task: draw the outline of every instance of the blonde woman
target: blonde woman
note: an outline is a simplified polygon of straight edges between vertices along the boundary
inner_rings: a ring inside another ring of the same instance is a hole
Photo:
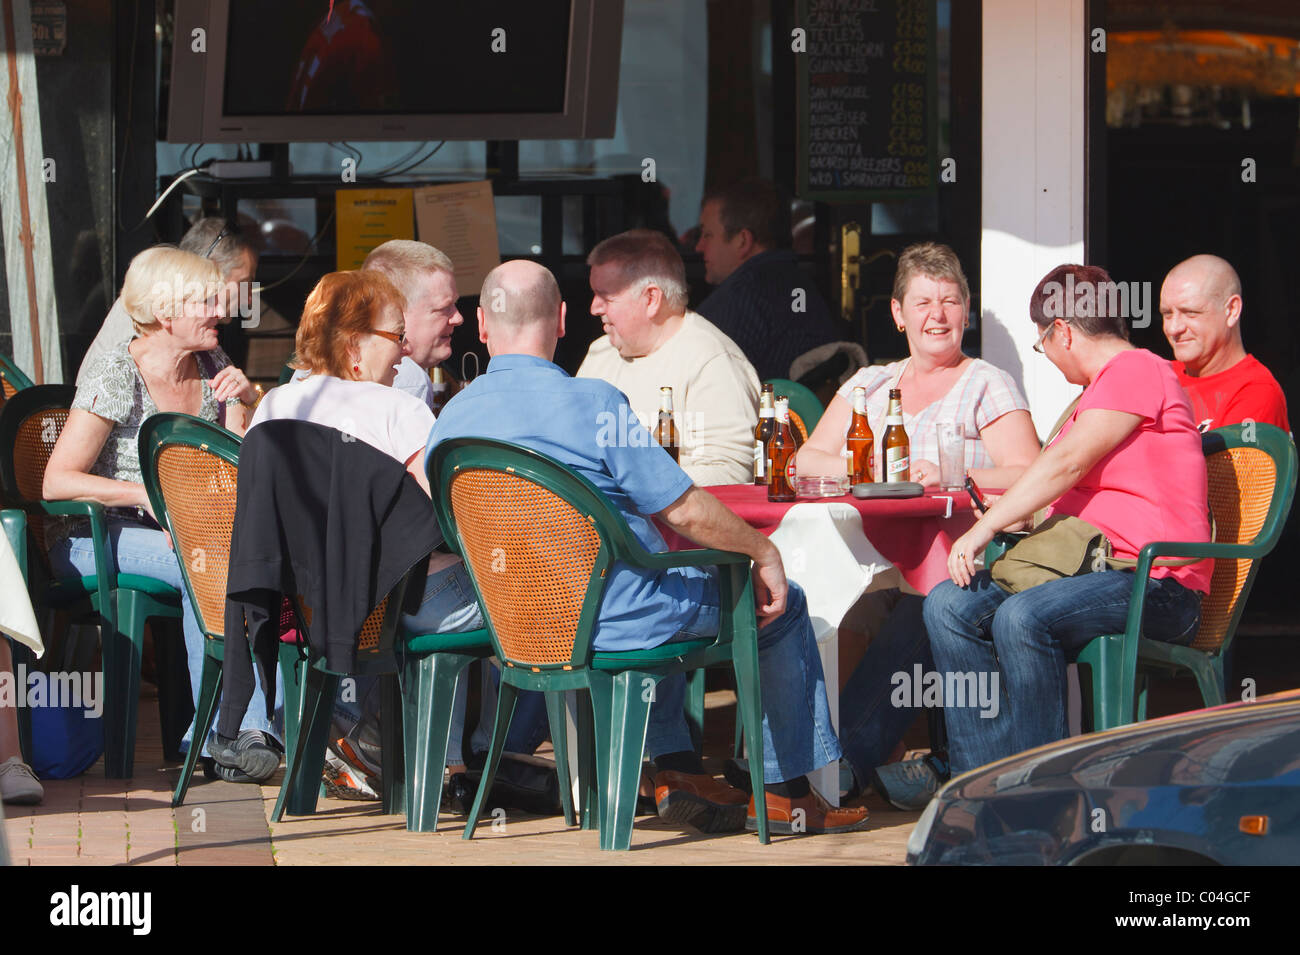
[[[134,257],[123,283],[122,298],[137,337],[114,346],[85,369],[67,421],[48,463],[42,488],[45,499],[94,501],[106,506],[109,542],[119,572],[147,575],[175,586],[182,593],[183,625],[192,689],[197,704],[203,654],[203,638],[182,582],[178,561],[152,513],[141,477],[137,440],[141,422],[158,412],[181,412],[214,421],[241,435],[257,392],[217,345],[217,326],[224,315],[224,279],[214,262],[172,247],[158,245]],[[66,519],[51,524],[48,540],[52,569],[59,574],[95,574],[93,546],[84,520]],[[267,749],[259,764],[271,764],[273,752],[264,736],[272,730],[259,686],[260,704],[248,707],[243,746]],[[225,778],[247,782],[252,776],[228,774]],[[278,765],[278,754],[264,775],[270,776]]]

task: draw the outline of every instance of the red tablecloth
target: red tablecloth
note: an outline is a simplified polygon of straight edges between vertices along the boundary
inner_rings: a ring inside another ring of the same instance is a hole
[[[835,498],[805,499],[788,503],[768,502],[766,487],[750,485],[705,487],[735,514],[766,535],[774,532],[793,504],[839,503],[854,506],[861,516],[864,534],[882,555],[898,568],[909,584],[923,595],[947,577],[947,560],[953,541],[974,525],[975,517],[967,492],[928,490],[922,497],[902,499],[860,499],[847,495]],[[669,548],[676,550],[695,546],[660,523]]]

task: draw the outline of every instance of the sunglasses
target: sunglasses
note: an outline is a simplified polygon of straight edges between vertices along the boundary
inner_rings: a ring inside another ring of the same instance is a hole
[[[228,226],[224,226],[210,245],[202,257],[209,258],[216,247],[221,240],[226,237],[234,234],[232,229]]]
[[[405,333],[399,333],[373,328],[369,328],[371,333],[387,339],[401,346],[405,345],[407,339]]]

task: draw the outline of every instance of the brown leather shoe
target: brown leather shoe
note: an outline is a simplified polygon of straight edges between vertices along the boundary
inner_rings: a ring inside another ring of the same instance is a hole
[[[698,775],[666,770],[656,773],[654,779],[656,804],[661,818],[676,822],[686,822],[705,833],[739,832],[743,829],[746,798],[744,793],[709,775]]]
[[[810,835],[849,832],[864,828],[869,820],[867,807],[831,807],[815,790],[803,797],[793,799],[766,793],[766,803],[769,832],[775,834],[805,834]],[[757,814],[752,796],[748,806],[745,828],[750,831],[757,831]]]

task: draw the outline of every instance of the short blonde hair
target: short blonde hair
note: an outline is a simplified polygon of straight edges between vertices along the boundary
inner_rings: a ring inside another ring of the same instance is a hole
[[[892,295],[892,299],[902,302],[912,279],[920,274],[933,279],[950,281],[958,285],[964,306],[970,307],[970,291],[968,282],[958,258],[954,251],[946,245],[930,242],[914,244],[906,248],[899,257]]]
[[[430,272],[445,272],[455,276],[454,264],[445,253],[426,243],[412,240],[394,239],[383,243],[371,251],[362,264],[362,270],[376,270],[385,274],[409,302],[414,296],[419,277]]]
[[[172,246],[160,245],[142,251],[133,258],[124,279],[121,296],[123,306],[132,321],[135,332],[139,335],[149,334],[160,318],[174,319],[186,303],[203,300],[223,290],[223,276],[219,267],[212,261]]]

